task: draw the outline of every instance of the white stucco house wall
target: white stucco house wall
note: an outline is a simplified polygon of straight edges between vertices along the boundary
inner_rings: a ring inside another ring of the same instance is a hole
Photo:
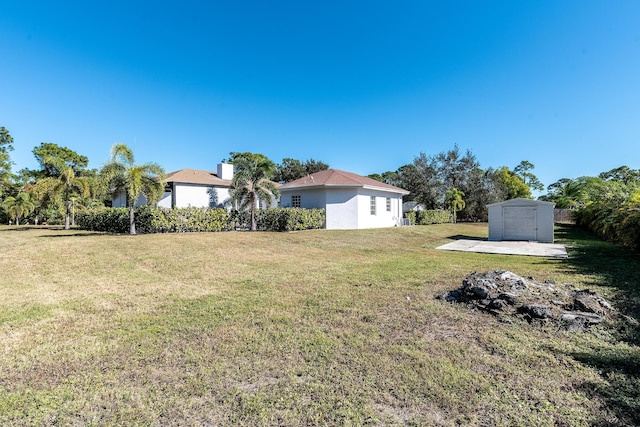
[[[509,240],[534,241],[548,243],[554,243],[554,203],[521,198],[517,198],[487,205],[489,222],[489,233],[488,240],[493,241]]]
[[[233,164],[218,164],[216,172],[192,169],[183,169],[167,174],[165,178],[165,192],[156,206],[167,208],[198,207],[230,207],[229,195],[233,174]],[[118,191],[113,194],[112,207],[126,207],[126,195],[124,191]],[[142,195],[135,205],[139,206],[147,203]]]
[[[282,207],[320,208],[326,210],[326,229],[358,229],[392,227],[401,223],[402,215],[402,196],[408,194],[409,191],[365,177],[353,173],[332,169],[328,169],[285,184],[280,186],[280,203]]]

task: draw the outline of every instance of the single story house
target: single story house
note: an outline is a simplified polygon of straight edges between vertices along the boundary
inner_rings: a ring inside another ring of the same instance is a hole
[[[403,203],[403,214],[406,213],[414,211],[414,212],[423,211],[425,210],[424,206],[421,204],[415,201],[408,201]]]
[[[165,188],[163,196],[155,206],[169,208],[194,207],[230,207],[229,194],[233,176],[233,165],[221,163],[217,167],[217,172],[192,169],[183,169],[167,174],[165,178]],[[126,194],[123,189],[114,193],[112,207],[126,207]],[[136,202],[136,206],[145,204],[144,195]]]
[[[533,241],[549,243],[554,243],[554,211],[555,203],[522,198],[517,198],[487,205],[489,222],[489,233],[488,240],[493,241],[509,240],[522,241]]]
[[[217,172],[189,169],[184,169],[167,174],[166,179],[165,191],[162,198],[156,206],[160,207],[172,208],[191,207],[230,207],[229,192],[233,175],[233,165],[229,164],[218,164]]]
[[[326,210],[326,229],[357,229],[391,227],[401,224],[402,216],[402,196],[409,194],[407,190],[352,173],[334,169],[328,169],[307,176],[280,186],[280,203],[281,207],[321,208]]]

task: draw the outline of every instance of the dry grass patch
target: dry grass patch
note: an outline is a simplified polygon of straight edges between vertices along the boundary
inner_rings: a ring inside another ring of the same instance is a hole
[[[624,277],[609,269],[591,269],[587,255],[595,243],[583,236],[569,249],[579,257],[563,260],[439,251],[434,249],[453,236],[486,236],[486,224],[459,224],[377,230],[282,233],[218,233],[124,236],[42,229],[22,230],[0,228],[0,295],[0,340],[4,343],[0,357],[0,425],[408,425],[588,425],[604,423],[623,425],[637,421],[636,361],[623,366],[620,357],[637,358],[636,330],[608,325],[582,336],[525,324],[504,324],[482,313],[434,300],[435,295],[456,287],[469,272],[506,268],[520,275],[590,286],[614,299],[628,291],[630,285],[609,285],[613,277],[631,282],[640,278],[637,259],[628,255]],[[622,255],[610,246],[597,245],[598,257]],[[618,368],[605,372],[599,363],[617,359]],[[627,314],[639,318],[633,304]]]

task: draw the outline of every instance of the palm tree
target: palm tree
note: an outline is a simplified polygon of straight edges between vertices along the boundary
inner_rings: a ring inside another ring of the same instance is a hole
[[[255,211],[260,202],[264,202],[271,206],[272,197],[279,197],[279,191],[275,183],[270,180],[275,171],[275,164],[265,156],[261,154],[246,153],[236,154],[234,161],[234,166],[235,172],[232,180],[231,193],[231,200],[237,204],[240,209],[249,209],[251,218],[251,231],[256,231],[257,227]]]
[[[445,202],[450,205],[453,213],[453,222],[456,223],[457,217],[457,211],[465,208],[466,204],[462,197],[466,194],[459,190],[454,187],[446,193],[446,197]]]
[[[49,197],[54,200],[62,200],[65,207],[65,230],[70,229],[71,206],[73,197],[77,196],[84,197],[89,196],[91,187],[90,181],[87,177],[77,176],[74,167],[61,158],[53,157],[46,157],[45,162],[53,166],[61,173],[57,176],[47,177],[42,179],[37,182],[35,190],[40,195],[40,199]]]
[[[539,199],[556,203],[556,208],[561,209],[576,209],[583,206],[590,201],[590,193],[602,194],[601,187],[605,181],[600,178],[582,177],[575,180],[563,178],[548,186],[548,194]]]
[[[35,209],[35,205],[31,198],[29,194],[25,192],[19,192],[16,197],[10,196],[4,200],[3,205],[9,216],[15,218],[16,225],[20,224],[19,219],[31,213]]]
[[[164,179],[165,173],[163,168],[155,163],[147,163],[139,165],[135,164],[134,156],[132,150],[124,144],[118,142],[112,146],[111,152],[112,158],[102,169],[102,174],[111,184],[111,188],[126,191],[130,222],[130,235],[136,235],[134,211],[135,205],[141,195],[145,197],[147,204],[152,204],[157,202],[161,197],[164,191]]]

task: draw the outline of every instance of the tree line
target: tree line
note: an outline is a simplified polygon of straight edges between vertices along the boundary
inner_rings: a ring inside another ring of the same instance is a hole
[[[131,207],[131,233],[135,235],[135,226],[133,216],[133,206],[141,194],[151,201],[158,200],[163,193],[165,172],[159,165],[151,163],[139,165],[135,164],[133,153],[125,144],[113,144],[110,161],[100,169],[88,169],[88,158],[66,147],[44,142],[33,149],[33,153],[40,167],[34,170],[22,169],[14,174],[11,170],[11,163],[8,153],[13,150],[13,139],[3,126],[0,130],[0,200],[2,200],[0,213],[9,224],[27,222],[35,224],[64,224],[65,230],[74,225],[76,211],[107,206],[111,206],[112,192],[122,189],[126,191],[128,203]]]
[[[110,160],[100,169],[88,169],[89,159],[66,147],[44,142],[32,150],[40,168],[34,170],[22,169],[16,173],[12,173],[10,155],[13,148],[13,139],[6,128],[0,126],[0,220],[6,223],[19,225],[26,222],[34,224],[64,224],[65,230],[75,224],[75,211],[111,206],[114,192],[124,190],[129,211],[130,234],[136,234],[135,213],[134,207],[141,197],[150,205],[160,200],[165,189],[165,170],[156,163],[137,164],[131,149],[124,144],[117,143],[112,146]],[[282,182],[295,179],[328,168],[327,164],[310,159],[304,162],[286,157],[279,166],[262,154],[232,152],[227,162],[234,164],[234,175],[231,187],[231,200],[238,209],[247,211],[250,215],[252,231],[256,229],[256,207],[260,201],[269,205],[279,194],[275,180]]]
[[[127,204],[131,209],[131,232],[135,233],[133,206],[142,194],[149,203],[155,203],[163,193],[165,171],[156,163],[136,164],[131,150],[125,144],[114,144],[109,162],[100,169],[88,169],[89,158],[65,147],[44,142],[32,150],[40,167],[34,170],[22,169],[13,174],[10,156],[14,142],[8,130],[0,126],[0,221],[16,223],[25,222],[73,225],[75,211],[111,205],[113,190],[126,190]],[[414,202],[426,210],[450,209],[456,219],[466,221],[482,221],[487,219],[487,204],[519,197],[532,199],[532,192],[546,189],[533,172],[535,166],[525,159],[512,169],[506,166],[483,169],[471,151],[462,152],[455,144],[452,149],[431,156],[422,152],[410,162],[395,170],[369,175],[373,179],[406,189],[410,192],[403,200]],[[640,201],[640,171],[623,166],[593,177],[563,178],[547,187],[547,193],[538,199],[555,202],[557,207],[572,209],[582,221],[601,234],[612,229],[611,218],[602,213],[597,207],[607,206],[611,215],[623,209],[633,213]],[[262,154],[231,152],[229,158],[222,161],[234,164],[235,173],[231,191],[232,200],[239,209],[247,208],[255,228],[255,202],[269,202],[273,196],[278,196],[277,183],[289,182],[329,168],[327,163],[313,159],[303,161],[286,157],[278,165]]]
[[[395,171],[389,171],[379,174],[368,175],[371,178],[406,189],[411,193],[404,197],[404,201],[414,201],[426,210],[450,209],[458,219],[468,221],[482,221],[487,219],[486,205],[491,203],[519,197],[524,198],[532,198],[532,191],[544,189],[543,185],[533,173],[534,165],[528,161],[523,161],[512,169],[506,166],[495,168],[482,169],[474,154],[469,149],[463,154],[456,144],[452,149],[435,155],[420,154],[410,163],[402,166]]]
[[[574,179],[564,178],[550,185],[547,194],[540,198],[555,203],[557,208],[571,209],[576,224],[595,233],[603,239],[619,243],[634,250],[640,250],[640,170],[631,168],[627,166],[622,166],[602,173],[595,177],[585,176]]]

